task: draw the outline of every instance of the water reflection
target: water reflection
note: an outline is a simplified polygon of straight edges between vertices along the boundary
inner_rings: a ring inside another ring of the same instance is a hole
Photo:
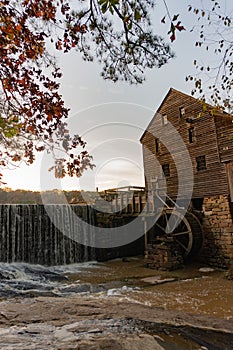
[[[109,282],[113,283],[117,280],[130,287],[135,287],[127,292],[128,297],[138,302],[157,307],[163,307],[166,309],[173,309],[196,314],[201,314],[228,319],[233,319],[233,282],[225,279],[225,271],[211,269],[202,265],[197,265],[187,266],[180,270],[168,272],[166,271],[158,271],[149,269],[144,266],[143,259],[130,259],[130,262],[124,263],[120,260],[112,261],[102,265],[102,267],[96,269],[93,274],[79,276],[82,281],[94,283]],[[150,278],[145,279],[145,277],[151,277],[151,283],[147,282]]]
[[[187,266],[183,269],[171,272],[151,270],[145,267],[143,259],[137,258],[132,258],[127,262],[122,262],[122,260],[117,260],[104,263],[98,263],[94,262],[81,264],[75,264],[66,266],[46,267],[37,265],[19,264],[0,264],[0,297],[3,299],[18,296],[23,297],[27,296],[32,297],[40,295],[54,297],[72,295],[92,295],[99,298],[104,298],[117,297],[149,305],[166,309],[172,309],[195,314],[200,314],[228,319],[233,319],[233,283],[225,278],[225,271],[217,270],[212,270],[199,265]]]

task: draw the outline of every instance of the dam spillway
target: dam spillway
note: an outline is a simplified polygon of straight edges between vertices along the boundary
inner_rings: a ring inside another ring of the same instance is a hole
[[[107,249],[103,248],[95,248],[95,241],[89,241],[95,239],[95,227],[99,226],[98,219],[95,211],[92,207],[85,205],[68,205],[54,204],[48,205],[27,204],[25,205],[15,204],[0,205],[0,262],[25,262],[33,264],[52,265],[61,265],[70,264],[78,262],[98,260],[100,261],[122,257],[143,254],[144,248],[142,237],[131,243],[117,247]],[[124,218],[118,216],[117,221],[124,225]],[[104,221],[103,214],[100,221]],[[82,239],[80,244],[80,236]]]

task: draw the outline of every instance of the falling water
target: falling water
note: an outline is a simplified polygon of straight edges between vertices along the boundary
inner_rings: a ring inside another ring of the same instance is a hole
[[[128,244],[112,248],[95,248],[96,230],[96,226],[100,226],[105,219],[104,213],[99,223],[95,210],[92,207],[84,205],[61,205],[57,204],[45,205],[0,205],[0,262],[24,262],[51,266],[52,265],[62,265],[95,260],[103,261],[115,258],[144,254],[144,244],[143,235],[138,239]],[[124,229],[127,233],[127,224],[129,217],[117,217],[118,221],[120,225],[124,226]],[[114,228],[115,222],[113,218],[110,223]]]
[[[87,226],[90,230],[95,221],[94,212],[89,206],[73,206],[63,205],[0,205],[0,225],[1,229],[0,242],[0,261],[5,262],[26,262],[34,264],[53,265],[58,265],[69,264],[77,262],[95,260],[95,249],[78,243],[75,234],[81,231],[84,236],[88,237]],[[64,229],[70,233],[69,237],[63,234]],[[50,214],[52,211],[53,223],[48,212],[48,208]],[[75,220],[76,215],[82,220]],[[92,225],[84,225],[87,221]]]

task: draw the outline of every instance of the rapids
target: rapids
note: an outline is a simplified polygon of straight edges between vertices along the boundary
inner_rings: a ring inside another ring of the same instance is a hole
[[[116,259],[105,263],[91,262],[47,267],[23,263],[0,263],[0,350],[37,349],[66,350],[70,349],[89,350],[186,350],[229,350],[233,348],[233,295],[232,282],[225,279],[225,271],[211,269],[202,265],[187,266],[180,270],[169,272],[151,270],[145,267],[142,258]]]

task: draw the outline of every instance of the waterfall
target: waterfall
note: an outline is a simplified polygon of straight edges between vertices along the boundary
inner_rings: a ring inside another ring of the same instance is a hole
[[[0,206],[0,262],[24,262],[49,266],[54,265],[62,265],[95,260],[103,261],[127,256],[142,255],[144,252],[144,240],[143,236],[128,244],[111,248],[95,248],[95,241],[98,234],[102,234],[101,228],[120,226],[124,226],[130,220],[130,216],[118,215],[115,219],[112,215],[107,216],[103,213],[96,214],[96,210],[89,206],[85,205],[61,205],[57,204],[37,205],[31,205],[8,204]],[[124,230],[127,231],[127,225]]]
[[[91,260],[95,260],[95,248],[89,247],[78,243],[75,234],[81,231],[84,236],[87,236],[87,227],[91,228],[95,223],[94,212],[91,207],[85,206],[53,205],[0,205],[0,225],[1,229],[0,240],[0,261],[5,262],[26,262],[34,264],[53,265],[62,265]],[[92,224],[84,226],[84,221]],[[66,231],[70,233],[69,236],[62,233]],[[75,220],[76,215],[82,220]],[[49,214],[52,214],[52,221]]]

